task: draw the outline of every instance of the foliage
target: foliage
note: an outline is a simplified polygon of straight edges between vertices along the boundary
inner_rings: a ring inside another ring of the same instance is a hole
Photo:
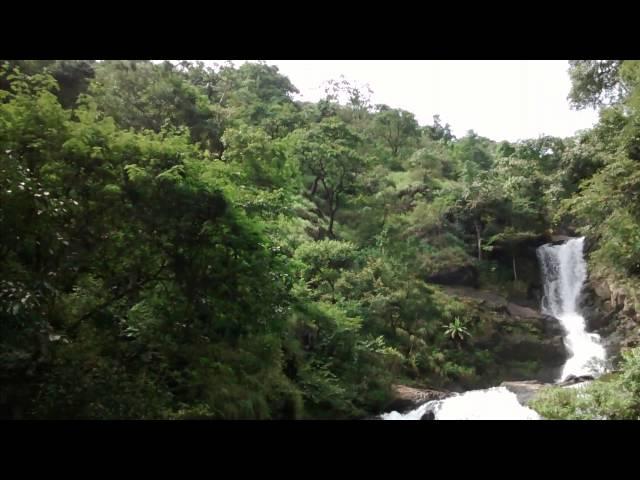
[[[436,115],[432,125],[421,126],[409,111],[371,104],[370,89],[341,80],[328,83],[325,98],[315,103],[297,101],[295,86],[275,68],[262,62],[208,67],[201,62],[99,61],[4,61],[0,71],[0,365],[0,413],[3,418],[109,418],[208,419],[356,418],[386,408],[394,382],[440,386],[496,382],[497,352],[477,345],[500,329],[499,318],[425,281],[435,275],[478,270],[480,287],[526,294],[525,254],[553,225],[573,226],[592,240],[590,261],[637,282],[640,275],[640,179],[636,162],[640,161],[640,66],[632,61],[572,62],[572,100],[577,106],[604,103],[598,126],[571,139],[548,137],[499,144],[470,132],[458,140]],[[550,392],[544,407],[549,417],[603,415],[628,419],[636,414],[635,357],[628,357],[614,391],[596,381],[586,400],[572,393]],[[534,365],[523,360],[520,372],[533,371]]]
[[[453,340],[457,339],[462,340],[465,336],[469,336],[470,334],[463,321],[459,317],[455,317],[452,322],[445,326],[445,335],[449,336]]]
[[[607,378],[603,377],[580,389],[552,388],[543,391],[532,403],[532,407],[538,411],[545,419],[583,419],[640,420],[640,349],[636,348],[623,353],[623,360],[620,373],[611,375]]]

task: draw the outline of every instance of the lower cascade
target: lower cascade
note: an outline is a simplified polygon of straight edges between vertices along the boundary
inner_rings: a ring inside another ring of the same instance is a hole
[[[579,310],[579,298],[588,273],[583,255],[584,237],[571,239],[559,245],[546,244],[538,248],[537,253],[542,270],[544,289],[541,311],[558,319],[565,332],[564,340],[569,357],[562,369],[558,382],[565,380],[569,377],[588,375],[596,376],[604,373],[605,351],[600,342],[600,336],[586,331],[586,322]],[[431,419],[440,420],[538,420],[542,418],[535,411],[519,403],[516,394],[503,387],[493,387],[488,389],[468,391],[442,400],[426,402],[415,409],[403,414],[395,411],[381,415],[382,420],[419,420],[428,413]]]
[[[516,395],[504,387],[496,387],[483,390],[474,390],[439,401],[428,402],[405,414],[394,412],[382,415],[382,420],[419,420],[429,411],[433,412],[435,420],[537,420],[541,417],[533,410],[520,404]]]

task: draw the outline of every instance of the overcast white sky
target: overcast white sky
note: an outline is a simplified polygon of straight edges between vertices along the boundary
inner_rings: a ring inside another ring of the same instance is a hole
[[[562,137],[571,136],[578,130],[589,128],[598,120],[595,110],[571,111],[567,100],[570,84],[567,61],[393,61],[371,60],[364,61],[296,60],[266,60],[267,64],[276,65],[300,91],[302,100],[316,101],[324,95],[322,83],[342,76],[356,84],[368,84],[373,91],[373,103],[382,103],[414,113],[421,125],[431,124],[433,115],[440,114],[442,123],[450,123],[455,136],[462,136],[470,129],[481,135],[497,141],[504,140],[514,141],[546,134]],[[244,60],[236,60],[233,64],[240,65]],[[209,64],[225,61],[205,61]]]

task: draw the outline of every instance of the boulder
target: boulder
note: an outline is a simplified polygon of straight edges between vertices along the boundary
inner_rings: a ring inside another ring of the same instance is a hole
[[[433,411],[429,410],[419,419],[422,420],[435,420],[435,414]]]
[[[437,272],[426,277],[426,281],[432,283],[446,285],[459,285],[476,287],[478,284],[478,271],[473,265],[467,265],[456,268]]]
[[[563,365],[567,358],[567,353],[562,336],[540,339],[533,336],[513,335],[502,340],[501,347],[498,353],[500,357],[506,360],[527,361],[534,359],[538,360],[540,364],[553,367]]]
[[[552,338],[559,337],[563,337],[566,333],[563,326],[558,319],[552,316],[548,315],[542,315],[542,329],[545,335]]]
[[[531,308],[525,306],[519,305],[512,303],[508,303],[506,307],[509,314],[514,317],[522,317],[527,318],[542,319],[543,315]]]
[[[500,386],[504,387],[515,394],[522,405],[525,405],[531,401],[538,393],[543,388],[549,386],[549,384],[543,383],[533,380],[529,381],[508,381],[502,382]]]
[[[428,389],[421,389],[410,387],[403,385],[393,385],[392,390],[394,397],[390,404],[385,407],[385,411],[396,411],[401,413],[405,413],[416,408],[421,405],[429,401],[443,399],[451,395],[450,392]]]
[[[590,375],[574,376],[576,375],[569,375],[565,380],[556,384],[558,386],[564,387],[566,386],[573,385],[584,382],[594,380],[594,377]]]
[[[442,287],[442,290],[449,295],[472,300],[493,309],[504,308],[506,313],[506,306],[508,302],[504,296],[492,291],[472,288],[461,286],[446,286]]]
[[[609,300],[611,297],[611,291],[607,283],[603,281],[599,280],[592,280],[591,285],[595,294],[600,298],[604,300]]]

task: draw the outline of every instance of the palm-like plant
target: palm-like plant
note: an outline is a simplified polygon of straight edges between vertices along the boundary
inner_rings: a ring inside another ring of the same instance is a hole
[[[443,327],[445,330],[445,335],[449,336],[453,339],[463,340],[465,336],[469,336],[471,335],[466,326],[465,322],[460,319],[459,317],[455,317],[453,321]]]

